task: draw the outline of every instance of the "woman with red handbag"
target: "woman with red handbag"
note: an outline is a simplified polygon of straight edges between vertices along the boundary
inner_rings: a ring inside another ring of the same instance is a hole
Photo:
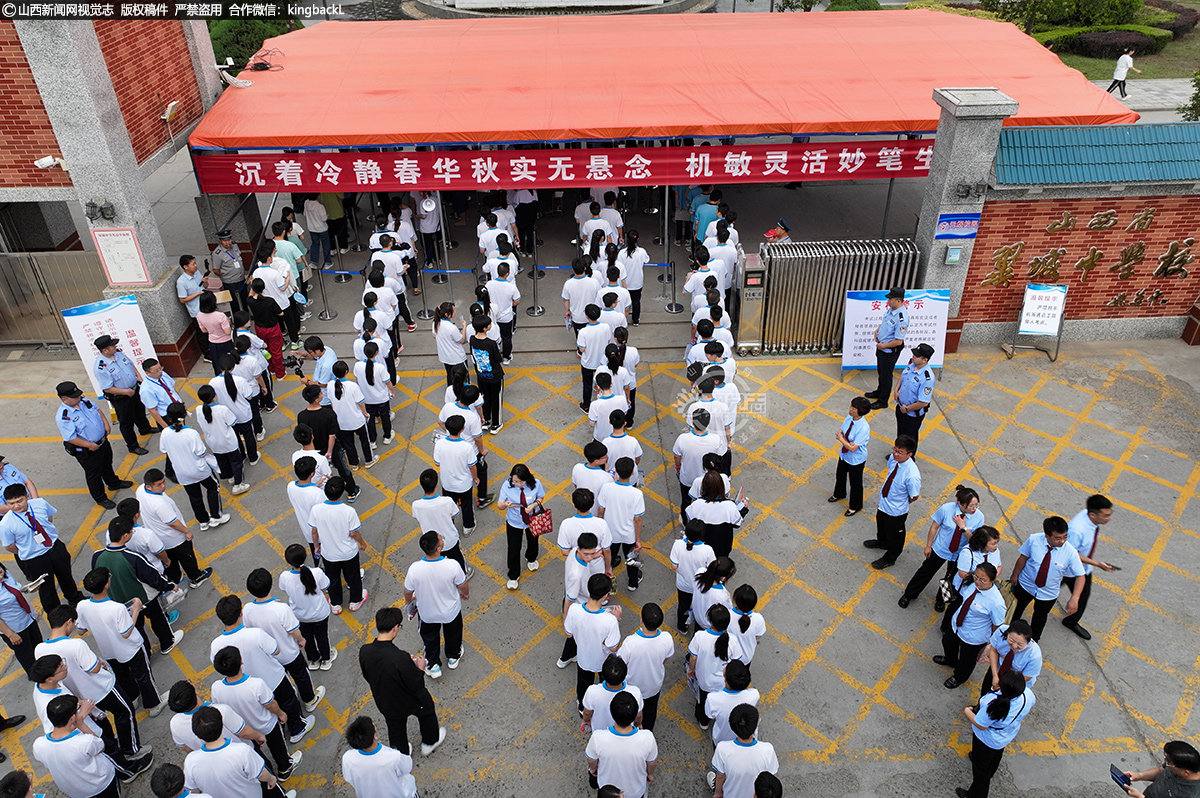
[[[517,463],[511,470],[509,479],[502,484],[496,507],[506,511],[507,560],[508,581],[505,586],[511,590],[517,589],[519,585],[521,541],[524,536],[526,544],[525,551],[526,566],[529,571],[536,571],[539,566],[538,560],[539,548],[537,536],[546,530],[546,526],[552,527],[548,510],[541,505],[546,490],[524,463]]]

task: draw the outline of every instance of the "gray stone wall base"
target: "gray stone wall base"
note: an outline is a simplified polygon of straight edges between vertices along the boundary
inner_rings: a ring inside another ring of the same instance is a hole
[[[1093,319],[1066,321],[1063,333],[1063,341],[1107,341],[1180,338],[1187,316],[1169,316],[1165,317],[1123,319]],[[990,344],[1011,343],[1017,322],[982,322],[965,324],[961,340],[962,344]],[[1023,344],[1035,343],[1053,349],[1054,339],[1049,336],[1022,336],[1018,343]]]

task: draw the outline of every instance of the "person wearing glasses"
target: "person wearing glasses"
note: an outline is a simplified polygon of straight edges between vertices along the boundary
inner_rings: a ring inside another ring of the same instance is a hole
[[[946,612],[942,626],[943,655],[933,657],[934,664],[952,667],[955,672],[943,682],[946,688],[953,689],[968,681],[976,666],[979,653],[1005,618],[1006,606],[1003,596],[995,585],[996,569],[989,563],[981,563],[974,572],[972,585],[964,584],[961,603]]]
[[[1148,781],[1153,782],[1143,792],[1129,785],[1121,787],[1132,798],[1193,798],[1200,795],[1200,752],[1188,742],[1176,740],[1165,743],[1163,747],[1164,756],[1161,766],[1138,772],[1126,771],[1124,775],[1132,781]]]

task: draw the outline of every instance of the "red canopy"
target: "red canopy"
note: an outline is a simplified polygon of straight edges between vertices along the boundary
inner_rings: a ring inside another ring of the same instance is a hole
[[[930,96],[938,87],[996,87],[1018,101],[1020,110],[1008,124],[1025,125],[1130,123],[1139,117],[1014,26],[937,12],[892,10],[872,12],[667,15],[598,15],[429,21],[325,22],[265,42],[283,53],[272,59],[282,70],[242,73],[254,86],[228,89],[191,135],[190,146],[212,148],[335,148],[428,143],[468,143],[787,134],[846,134],[936,130],[939,109]]]

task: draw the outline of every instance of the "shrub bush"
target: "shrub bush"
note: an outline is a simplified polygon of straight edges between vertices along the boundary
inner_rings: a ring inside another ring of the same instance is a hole
[[[882,7],[877,0],[832,0],[831,5],[825,10],[830,11],[849,11],[880,10]]]
[[[1000,17],[995,13],[983,10],[976,6],[964,6],[947,3],[940,0],[914,0],[905,4],[904,9],[924,9],[995,21],[1001,21]]]
[[[289,23],[283,20],[227,19],[209,21],[209,32],[217,62],[224,63],[226,57],[233,57],[235,69],[234,73],[244,67],[250,58],[262,48],[265,39],[281,35],[289,31]]]
[[[1194,29],[1200,21],[1200,11],[1168,0],[1145,0],[1146,5],[1174,13],[1176,18],[1169,22],[1155,22],[1151,24],[1155,27],[1170,31],[1177,40]]]
[[[1033,38],[1056,52],[1062,52],[1095,58],[1116,59],[1127,49],[1132,47],[1141,55],[1161,52],[1164,47],[1172,38],[1170,32],[1157,28],[1127,25],[1066,28],[1057,28],[1034,34]]]

